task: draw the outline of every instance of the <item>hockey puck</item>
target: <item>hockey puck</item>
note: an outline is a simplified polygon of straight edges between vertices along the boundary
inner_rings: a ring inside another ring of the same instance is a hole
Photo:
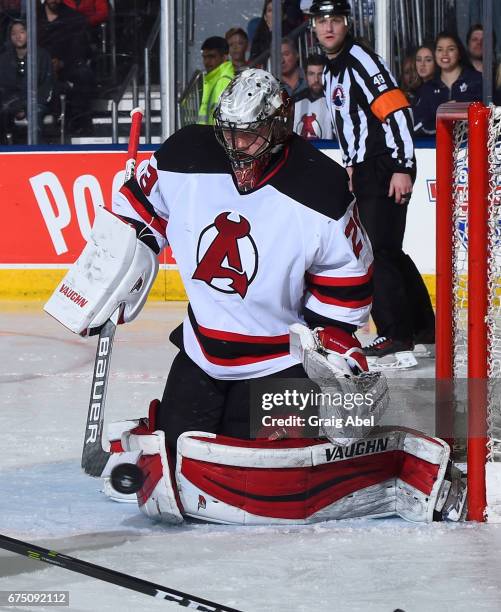
[[[132,494],[137,492],[142,486],[144,482],[144,475],[140,468],[136,465],[131,463],[125,463],[115,466],[112,470],[110,476],[110,482],[113,489],[122,494]]]

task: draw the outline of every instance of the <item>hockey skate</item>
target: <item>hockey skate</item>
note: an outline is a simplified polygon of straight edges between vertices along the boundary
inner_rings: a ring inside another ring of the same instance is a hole
[[[392,339],[382,336],[378,336],[371,344],[363,348],[364,355],[366,356],[370,371],[377,371],[389,369],[407,369],[417,366],[417,361],[413,353],[413,346],[411,342],[406,342]]]

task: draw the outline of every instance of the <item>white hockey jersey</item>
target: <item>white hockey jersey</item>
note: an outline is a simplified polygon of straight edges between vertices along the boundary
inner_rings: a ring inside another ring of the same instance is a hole
[[[183,324],[183,345],[188,356],[212,377],[220,379],[241,379],[258,377],[281,371],[299,362],[289,355],[288,330],[291,324],[302,321],[312,326],[338,324],[354,329],[368,321],[372,295],[372,254],[369,242],[359,221],[345,170],[298,136],[294,136],[281,157],[253,191],[242,194],[237,190],[229,160],[216,139],[212,127],[195,125],[181,129],[167,140],[151,159],[138,167],[137,177],[124,185],[113,201],[113,213],[150,226],[160,248],[171,245],[189,300],[188,315]]]
[[[295,105],[294,110],[294,131],[302,137],[308,140],[321,139],[334,139],[331,115],[324,94],[319,97],[312,97],[310,90],[306,89],[294,98]]]

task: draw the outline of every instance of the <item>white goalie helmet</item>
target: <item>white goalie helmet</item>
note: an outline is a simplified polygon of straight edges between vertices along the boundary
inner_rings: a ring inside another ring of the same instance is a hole
[[[238,74],[222,94],[214,114],[216,137],[229,156],[237,182],[240,191],[248,191],[256,187],[273,154],[279,150],[292,134],[293,114],[293,103],[276,78],[267,71],[255,68],[248,68]]]

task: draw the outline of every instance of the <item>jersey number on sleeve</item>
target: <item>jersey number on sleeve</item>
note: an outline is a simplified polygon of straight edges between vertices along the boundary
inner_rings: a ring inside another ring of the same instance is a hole
[[[356,208],[354,208],[353,215],[349,220],[345,228],[345,234],[347,238],[351,236],[351,239],[353,251],[358,260],[363,246],[362,240],[359,239],[359,231],[362,232],[361,227]]]
[[[150,195],[153,188],[158,179],[158,175],[156,169],[149,163],[146,169],[139,179],[139,183],[143,192],[146,196]]]

